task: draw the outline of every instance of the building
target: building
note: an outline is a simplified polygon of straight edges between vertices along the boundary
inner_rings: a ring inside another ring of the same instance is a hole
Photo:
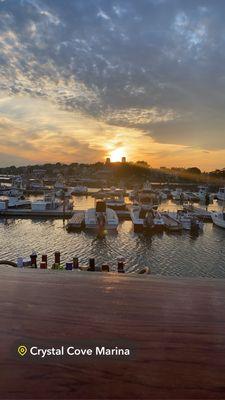
[[[126,163],[126,157],[122,157],[122,161],[121,159],[122,163]]]
[[[107,165],[111,163],[111,161],[109,157],[106,158],[106,163]]]

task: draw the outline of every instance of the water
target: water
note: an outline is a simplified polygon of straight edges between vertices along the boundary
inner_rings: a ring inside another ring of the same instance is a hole
[[[187,232],[169,234],[165,232],[160,234],[148,235],[134,233],[131,221],[124,221],[119,224],[118,233],[109,234],[104,238],[99,238],[93,233],[84,232],[76,233],[72,232],[68,233],[62,220],[39,220],[0,218],[0,259],[15,260],[20,256],[28,257],[34,249],[39,255],[47,253],[49,257],[49,263],[53,263],[53,255],[56,250],[61,251],[62,261],[70,261],[74,256],[78,256],[82,265],[87,265],[88,258],[95,257],[97,265],[107,262],[112,269],[116,268],[117,258],[123,256],[126,261],[126,267],[128,271],[133,271],[138,267],[149,266],[152,274],[168,276],[197,277],[225,278],[225,230],[215,227],[210,223],[206,223],[203,232],[198,235],[193,235]],[[94,199],[90,197],[74,197],[76,209],[85,209],[94,206]],[[169,201],[160,206],[164,209],[176,209],[177,205]],[[210,207],[216,209],[217,203]]]

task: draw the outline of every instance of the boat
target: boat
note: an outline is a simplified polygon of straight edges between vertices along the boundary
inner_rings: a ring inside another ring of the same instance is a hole
[[[152,207],[153,208],[149,209],[144,208],[140,205],[134,205],[131,207],[131,211],[130,213],[134,228],[134,231],[137,232],[145,230],[150,231],[162,231],[164,227],[164,222],[162,217],[160,213]]]
[[[60,207],[63,206],[63,202],[55,199],[55,193],[51,194],[45,194],[43,199],[39,199],[32,202],[31,203],[31,210],[34,211],[40,211],[55,210]]]
[[[172,191],[171,192],[172,199],[176,201],[180,201],[182,198],[182,194],[183,192],[181,188],[178,188]]]
[[[96,192],[92,193],[92,197],[94,197],[98,199],[102,199],[106,198],[110,196],[124,196],[126,195],[126,191],[127,190],[114,187],[110,187],[112,188],[103,188]]]
[[[182,224],[178,219],[171,215],[167,212],[163,212],[162,214],[162,218],[164,222],[165,226],[165,228],[169,231],[175,232],[176,231],[181,231],[183,228]]]
[[[171,191],[163,190],[159,192],[159,197],[160,201],[163,201],[168,199],[170,192]]]
[[[217,226],[221,228],[224,228],[225,230],[225,212],[223,211],[221,212],[211,212],[211,215],[213,223]]]
[[[224,201],[225,201],[225,187],[221,188],[220,187],[216,195],[217,200]]]
[[[85,186],[77,185],[79,186],[76,186],[70,191],[72,195],[87,195],[88,193],[88,188]]]
[[[9,197],[3,196],[5,197],[0,198],[0,210],[13,209],[14,209],[23,208],[21,209],[31,208],[31,201],[24,198],[24,196],[18,197]]]
[[[85,228],[88,229],[94,229],[100,232],[108,231],[109,230],[117,230],[117,229],[119,222],[118,217],[115,211],[107,207],[105,202],[103,201],[98,201],[96,202],[96,206],[95,208],[91,208],[85,211]]]
[[[179,210],[176,212],[170,212],[169,214],[170,216],[175,218],[176,219],[181,223],[182,227],[184,230],[193,231],[193,232],[203,230],[204,224],[199,218],[186,210]]]
[[[200,201],[199,197],[196,193],[188,191],[187,192],[183,192],[181,196],[183,195],[183,200],[193,203],[196,203]]]
[[[133,202],[134,207],[135,206],[137,205],[139,206],[143,209],[147,210],[151,210],[153,208],[157,209],[159,202],[159,197],[156,191],[153,190],[150,183],[147,181],[144,185],[142,189],[138,190]]]
[[[201,202],[204,202],[208,200],[209,202],[212,201],[214,196],[213,195],[209,193],[209,189],[208,186],[199,186],[199,190],[196,194]]]
[[[126,204],[123,196],[112,196],[108,198],[105,198],[104,201],[105,201],[107,207],[114,210],[117,213],[118,217],[126,217],[130,216],[130,212],[128,209],[128,208],[127,204]]]

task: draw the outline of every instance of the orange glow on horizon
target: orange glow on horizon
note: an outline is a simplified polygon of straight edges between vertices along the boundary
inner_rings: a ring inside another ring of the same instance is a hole
[[[114,150],[113,150],[110,155],[110,158],[112,162],[116,162],[121,161],[122,157],[126,157],[125,153],[123,148],[118,148]]]

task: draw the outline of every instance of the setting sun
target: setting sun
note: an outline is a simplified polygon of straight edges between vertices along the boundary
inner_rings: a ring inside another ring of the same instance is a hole
[[[116,162],[121,161],[122,157],[125,157],[125,154],[123,149],[122,148],[118,148],[113,151],[112,152],[110,156],[110,158],[112,162]]]

